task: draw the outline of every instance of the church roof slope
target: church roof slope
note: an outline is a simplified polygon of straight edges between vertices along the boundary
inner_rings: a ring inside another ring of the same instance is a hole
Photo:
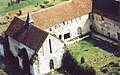
[[[36,12],[32,13],[31,14],[32,17],[34,21],[36,27],[43,29],[45,29],[51,27],[56,24],[61,23],[68,20],[73,19],[80,16],[87,14],[92,11],[92,0],[70,0],[72,1],[68,1],[64,3],[60,4],[44,9],[42,9]],[[26,16],[21,16],[21,18],[25,20]]]
[[[16,17],[15,17],[11,23],[8,29],[7,29],[5,33],[6,33],[6,35],[11,37],[19,42],[23,43],[23,44],[32,49],[36,51],[38,51],[44,42],[47,37],[49,33],[46,32],[40,29],[39,29],[36,27],[32,25],[28,25],[30,26],[26,25],[26,22]]]

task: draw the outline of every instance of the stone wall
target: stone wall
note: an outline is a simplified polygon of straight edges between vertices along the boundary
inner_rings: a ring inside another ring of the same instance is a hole
[[[120,33],[120,23],[116,22],[117,21],[112,20],[100,15],[94,13],[93,17],[94,16],[93,26],[94,24],[94,30],[99,33],[104,35],[109,38],[116,40],[116,41],[120,41],[120,40],[118,40],[118,33]]]
[[[38,73],[43,74],[50,72],[52,69],[50,69],[50,60],[53,60],[54,65],[54,69],[59,69],[57,68],[61,67],[62,62],[61,64],[63,54],[65,49],[64,48],[64,43],[62,42],[58,39],[53,36],[49,35],[43,44],[38,53],[39,61],[39,63],[38,64],[34,64],[34,67],[39,67],[39,70],[36,69],[38,68],[33,68],[37,70],[35,71],[40,71]],[[49,40],[51,40],[51,48],[52,52],[50,52],[50,47]],[[35,75],[39,75],[37,73]]]

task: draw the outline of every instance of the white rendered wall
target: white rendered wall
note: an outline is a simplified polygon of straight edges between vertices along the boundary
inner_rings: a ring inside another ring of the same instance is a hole
[[[89,14],[88,14],[81,16],[67,21],[57,24],[50,28],[44,30],[51,33],[52,34],[54,34],[59,38],[60,33],[62,36],[62,40],[65,41],[65,39],[63,37],[64,34],[68,33],[69,30],[70,34],[70,38],[68,39],[71,39],[78,36],[78,34],[77,30],[79,26],[81,29],[81,34],[85,34],[89,32],[90,30],[90,21],[88,20],[89,16]],[[50,31],[51,28],[52,31]]]
[[[50,64],[49,66],[50,63],[51,58],[52,59],[54,63],[54,69],[56,69],[60,67],[61,67],[61,61],[64,51],[64,43],[62,42],[58,39],[57,39],[54,37],[50,35],[49,35],[43,44],[38,53],[39,57],[39,64],[34,64],[35,67],[39,66],[39,72],[40,74],[44,74],[50,72],[51,71],[50,68]],[[50,53],[49,40],[50,39],[51,39],[52,53]],[[39,74],[34,74],[37,75]],[[37,71],[37,68],[36,69]]]

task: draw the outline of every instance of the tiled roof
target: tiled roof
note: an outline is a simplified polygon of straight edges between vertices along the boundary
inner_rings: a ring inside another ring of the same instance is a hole
[[[60,4],[44,9],[42,9],[36,12],[32,13],[31,14],[32,17],[34,21],[34,25],[39,28],[44,29],[48,28],[56,24],[61,23],[64,21],[65,21],[76,18],[76,17],[81,16],[87,14],[92,11],[92,0],[70,0],[72,1],[68,1],[64,3]],[[26,16],[22,16],[24,17],[20,17],[25,20],[26,18]]]
[[[120,22],[120,2],[112,0],[93,0],[93,13],[96,13],[111,19],[116,21]]]
[[[18,41],[22,43],[28,47],[36,51],[38,51],[47,37],[48,35],[48,33],[42,30],[37,28],[32,25],[28,25],[30,26],[26,25],[26,22],[16,17],[15,17],[11,23],[9,27],[6,31],[5,34],[6,32],[6,36],[7,35]]]

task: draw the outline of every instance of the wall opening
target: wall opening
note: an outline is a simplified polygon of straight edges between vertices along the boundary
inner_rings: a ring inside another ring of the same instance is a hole
[[[64,39],[70,38],[70,33],[66,33],[68,34],[64,34]]]
[[[59,35],[59,39],[62,39],[62,35]]]
[[[120,40],[120,33],[117,33],[118,36],[118,40]]]
[[[49,41],[50,53],[52,53],[51,41],[51,39],[49,39]]]
[[[51,59],[49,63],[50,65],[50,70],[54,69],[54,61]]]
[[[80,35],[81,33],[81,28],[79,26],[77,29],[77,34]]]
[[[110,32],[108,32],[108,38],[110,38]]]
[[[19,51],[18,55],[22,60],[23,69],[24,73],[30,73],[30,65],[29,67],[30,63],[29,65],[29,59],[28,54],[25,48],[21,48],[23,49],[19,49]]]

